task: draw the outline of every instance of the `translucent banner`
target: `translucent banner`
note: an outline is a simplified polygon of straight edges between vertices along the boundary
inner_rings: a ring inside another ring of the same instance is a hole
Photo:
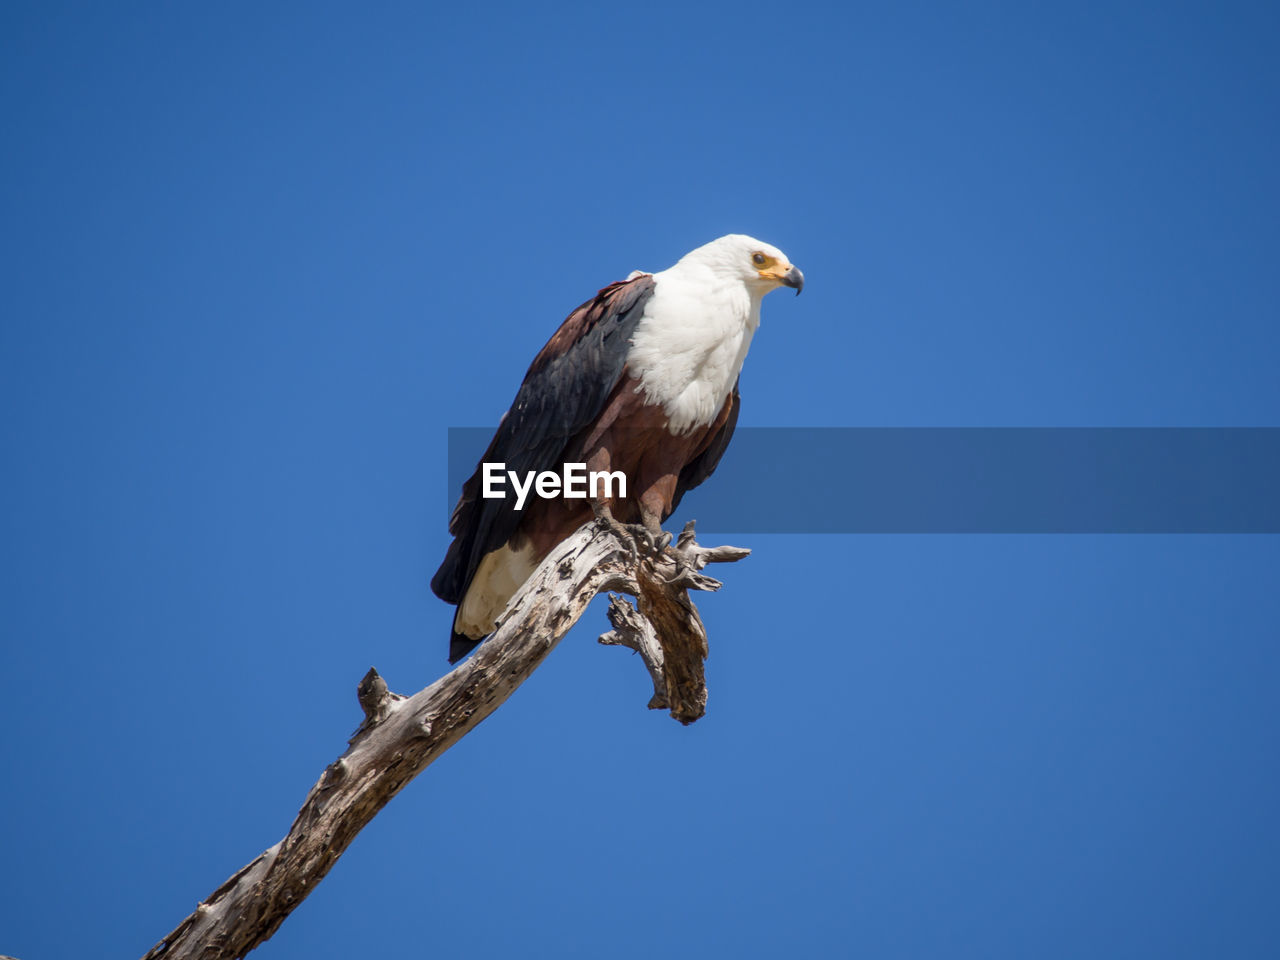
[[[1280,428],[738,428],[714,475],[686,497],[673,520],[697,519],[700,531],[726,533],[1280,533]],[[450,428],[448,440],[449,510],[493,437],[493,428]],[[560,474],[563,465],[555,462],[546,468]]]

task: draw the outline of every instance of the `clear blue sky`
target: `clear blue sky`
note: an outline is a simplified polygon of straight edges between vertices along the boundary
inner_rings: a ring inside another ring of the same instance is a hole
[[[782,247],[808,276],[804,297],[771,296],[743,378],[744,425],[1280,426],[1280,17],[1274,4],[669,4],[617,5],[62,4],[8,2],[0,13],[0,239],[4,264],[0,306],[0,678],[0,951],[29,960],[140,955],[235,870],[283,835],[308,788],[359,721],[354,684],[374,664],[399,691],[414,691],[443,672],[450,611],[426,587],[446,546],[445,428],[494,423],[532,356],[572,305],[633,268],[660,268],[718,234],[745,231]],[[650,957],[664,953],[733,957],[1265,957],[1279,940],[1280,538],[1257,536],[973,536],[752,536],[755,553],[702,608],[711,633],[709,714],[689,730],[644,709],[647,679],[634,657],[593,644],[605,621],[595,610],[507,705],[396,798],[258,956]],[[818,478],[804,493],[842,507],[840,485]]]

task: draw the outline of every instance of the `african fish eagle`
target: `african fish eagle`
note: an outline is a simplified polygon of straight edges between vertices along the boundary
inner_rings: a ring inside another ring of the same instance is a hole
[[[759,322],[762,297],[782,285],[801,291],[805,277],[776,247],[744,235],[727,235],[694,250],[666,270],[614,282],[572,312],[532,362],[510,409],[503,417],[477,470],[465,484],[448,526],[454,538],[430,586],[442,600],[457,605],[448,658],[456,662],[493,631],[509,600],[550,551],[594,515],[617,528],[625,523],[652,545],[670,542],[661,527],[687,491],[711,476],[730,440],[739,413],[738,375]],[[500,462],[521,477],[532,471],[559,471],[565,463],[585,463],[587,471],[623,471],[627,496],[611,496],[597,488],[597,496],[580,499],[531,497],[519,511],[512,498],[482,497],[483,464]]]

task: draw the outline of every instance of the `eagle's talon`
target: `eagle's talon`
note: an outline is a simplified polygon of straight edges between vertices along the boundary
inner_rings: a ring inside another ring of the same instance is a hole
[[[629,529],[631,530],[637,546],[641,547],[641,555],[647,558],[654,556],[655,542],[652,532],[642,524],[629,524]]]
[[[644,554],[647,558],[655,561],[661,559],[669,554],[669,548],[674,536],[660,526],[654,529],[642,524],[634,524],[632,528],[637,530],[637,537],[643,540],[645,548]]]
[[[610,515],[603,515],[598,518],[599,522],[617,538],[624,545],[628,552],[630,564],[635,565],[639,563],[641,555],[638,548],[637,538],[632,525],[623,524],[615,519]]]
[[[613,531],[622,541],[628,551],[629,563],[632,566],[636,566],[640,563],[641,556],[634,538],[628,535],[629,531],[624,528],[620,530],[616,529]]]
[[[660,529],[657,535],[643,523],[623,523],[613,518],[611,514],[602,511],[597,519],[618,538],[627,547],[632,565],[637,564],[643,559],[655,559],[662,556],[671,539],[671,534]]]

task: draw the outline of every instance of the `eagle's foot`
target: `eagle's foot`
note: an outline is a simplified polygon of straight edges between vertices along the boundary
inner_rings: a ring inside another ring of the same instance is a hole
[[[629,527],[635,531],[638,543],[642,545],[642,556],[647,559],[656,561],[672,555],[674,551],[670,547],[674,536],[659,525],[651,526],[647,524],[633,524]]]
[[[638,563],[642,559],[655,559],[663,556],[672,540],[672,534],[666,531],[658,524],[651,526],[645,523],[623,523],[616,520],[606,504],[594,505],[597,521],[610,531],[628,547],[632,564]]]
[[[639,523],[623,524],[607,514],[596,518],[601,524],[618,538],[628,550],[631,564],[638,564],[640,560],[654,555],[657,549],[653,535],[644,525]]]
[[[662,556],[673,536],[659,526],[656,530],[643,523],[622,524],[631,535],[634,543],[639,548],[639,556],[646,559],[656,559]]]
[[[619,522],[610,515],[597,516],[597,521],[604,529],[608,530],[627,548],[632,566],[639,562],[639,556],[636,540],[632,531],[625,525]]]

